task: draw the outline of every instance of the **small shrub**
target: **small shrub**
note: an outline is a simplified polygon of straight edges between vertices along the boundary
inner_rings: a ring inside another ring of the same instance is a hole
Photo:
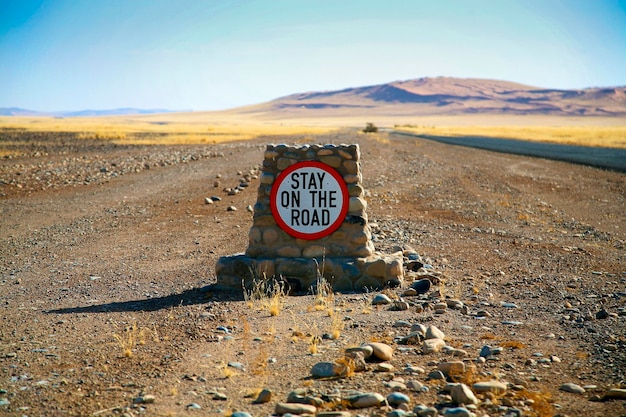
[[[378,127],[373,124],[374,123],[368,122],[367,122],[365,127],[362,131],[365,133],[374,133],[378,132]]]

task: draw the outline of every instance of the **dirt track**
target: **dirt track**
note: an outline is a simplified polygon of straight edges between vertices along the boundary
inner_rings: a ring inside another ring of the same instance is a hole
[[[592,401],[624,383],[626,364],[626,202],[626,175],[589,167],[452,146],[418,139],[366,135],[347,130],[339,134],[314,138],[262,138],[253,142],[182,148],[119,147],[44,134],[18,158],[0,160],[0,312],[0,397],[9,403],[0,407],[6,415],[219,415],[242,409],[256,416],[269,415],[293,388],[306,388],[327,394],[359,389],[389,394],[386,382],[394,376],[411,379],[401,371],[408,362],[427,371],[414,377],[431,388],[427,393],[410,393],[412,404],[443,405],[447,400],[437,381],[426,381],[427,374],[449,355],[397,350],[391,362],[397,373],[365,372],[340,380],[307,380],[311,366],[321,360],[336,360],[345,347],[375,339],[389,342],[406,331],[392,326],[397,320],[434,324],[446,333],[448,345],[466,350],[471,363],[484,344],[505,346],[500,358],[479,366],[477,378],[524,383],[534,396],[536,407],[513,395],[510,400],[481,398],[476,415],[503,416],[510,408],[522,408],[525,415],[625,416],[624,401]],[[429,294],[459,299],[469,306],[469,315],[452,309],[438,316],[429,308],[419,314],[414,307],[429,300],[406,296],[412,307],[407,311],[367,310],[372,294],[338,295],[335,303],[346,324],[339,340],[326,340],[331,318],[313,309],[313,297],[290,297],[278,318],[248,306],[239,297],[210,291],[216,258],[245,250],[252,215],[244,208],[256,202],[255,187],[235,196],[226,196],[221,188],[236,185],[240,176],[261,162],[265,142],[360,142],[370,221],[377,224],[375,246],[385,252],[412,245],[446,280]],[[266,387],[275,392],[272,402],[256,405],[245,394]],[[588,387],[585,394],[570,394],[557,389],[566,381]],[[311,336],[321,338],[319,357],[308,354]],[[247,365],[231,376],[228,361]],[[154,395],[155,403],[141,403],[135,399],[145,394]],[[223,201],[207,206],[205,196],[220,195]],[[358,411],[366,415],[385,414],[381,407]],[[504,308],[502,303],[515,303],[518,308]],[[560,361],[538,361],[555,355]],[[490,314],[476,319],[479,309]],[[228,399],[216,399],[218,391]],[[238,211],[225,211],[232,204]]]

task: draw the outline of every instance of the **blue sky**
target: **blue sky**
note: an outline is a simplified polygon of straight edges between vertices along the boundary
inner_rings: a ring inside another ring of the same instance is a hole
[[[126,107],[213,110],[257,103],[297,92],[338,89],[429,76],[450,76],[500,79],[549,88],[575,88],[626,85],[626,0],[378,0],[0,0],[0,107],[20,107],[43,111]]]

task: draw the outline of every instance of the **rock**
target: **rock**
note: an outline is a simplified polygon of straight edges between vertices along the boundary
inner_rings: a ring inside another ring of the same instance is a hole
[[[407,385],[402,382],[394,380],[383,383],[385,384],[384,385],[384,386],[391,389],[393,391],[402,391],[407,389]]]
[[[609,316],[609,312],[605,309],[603,309],[595,313],[596,320],[597,319],[602,320],[608,318]]]
[[[288,395],[287,399],[287,403],[309,404],[318,407],[323,404],[323,400],[320,398],[311,395],[307,395],[307,391],[303,389],[296,389],[298,390],[291,391]]]
[[[237,208],[236,207],[231,205],[232,206],[228,206],[226,210],[227,211],[231,212],[233,211],[237,211]]]
[[[373,342],[368,344],[365,346],[370,346],[373,350],[372,355],[377,358],[383,361],[389,361],[392,357],[393,351],[392,347],[383,343],[377,342]]]
[[[572,383],[563,383],[559,388],[559,390],[570,393],[581,394],[585,393],[586,392],[584,388],[576,384]]]
[[[444,373],[439,370],[435,370],[431,372],[430,372],[428,376],[427,375],[427,380],[445,380],[446,378],[444,374]]]
[[[620,400],[626,400],[626,389],[615,388],[612,388],[604,395],[604,399],[609,400],[617,399]]]
[[[413,282],[410,287],[414,290],[415,290],[417,294],[424,294],[428,292],[431,286],[431,282],[429,279],[425,278]]]
[[[399,392],[393,392],[387,396],[387,403],[393,406],[397,406],[401,404],[406,404],[410,403],[410,398],[406,395]]]
[[[263,389],[258,395],[254,402],[256,404],[261,404],[266,403],[271,401],[272,395],[272,391],[268,389]]]
[[[363,393],[354,395],[347,398],[352,407],[357,408],[366,408],[380,405],[385,399],[381,394],[377,393]]]
[[[136,397],[133,401],[133,403],[138,404],[150,404],[154,403],[156,399],[154,395],[147,394],[142,396]]]
[[[428,339],[423,341],[422,348],[422,353],[427,354],[432,353],[436,353],[441,351],[445,345],[445,341],[442,339]]]
[[[445,339],[445,334],[435,326],[433,325],[429,325],[426,331],[425,338],[428,339]]]
[[[409,335],[395,339],[395,340],[398,344],[409,345],[416,345],[422,343],[424,339],[424,335],[422,333],[418,332],[413,332],[409,334]]]
[[[207,197],[204,200],[205,204],[213,204],[214,201],[211,198]]]
[[[413,325],[407,321],[403,320],[399,320],[395,322],[394,321],[393,327],[396,328],[409,328]]]
[[[228,400],[228,396],[220,392],[213,392],[213,396],[212,399],[215,400],[224,401]]]
[[[247,412],[238,411],[233,413],[232,413],[230,417],[252,417],[252,415],[251,414]]]
[[[478,400],[472,391],[467,385],[461,383],[452,387],[451,392],[451,396],[454,403],[460,405],[465,404],[463,405],[472,404],[478,404]]]
[[[346,357],[351,359],[353,363],[354,367],[354,371],[359,372],[366,371],[367,369],[367,365],[363,352],[359,351],[355,351],[347,352],[346,350],[345,355]]]
[[[452,361],[448,362],[443,362],[438,365],[438,369],[442,372],[448,377],[455,376],[459,376],[465,372],[465,366],[464,362],[460,361]]]
[[[454,408],[449,408],[444,410],[443,415],[445,417],[472,417],[472,416],[471,412],[467,409],[463,407],[458,407]]]
[[[491,392],[495,394],[504,394],[507,390],[507,385],[499,381],[493,380],[489,381],[479,382],[473,384],[472,387],[473,391],[478,393]]]
[[[295,403],[282,403],[278,402],[275,407],[275,413],[280,415],[287,414],[297,414],[295,415],[304,414],[308,414],[315,415],[317,409],[314,405]]]
[[[373,298],[372,303],[372,305],[387,305],[392,303],[393,302],[387,295],[383,294],[378,294]]]
[[[311,375],[315,378],[326,378],[335,376],[339,374],[339,370],[337,364],[330,362],[317,362],[311,369]]]
[[[418,406],[414,408],[413,412],[419,417],[437,417],[439,414],[437,409],[433,407],[426,407],[424,406],[420,407]]]
[[[190,410],[201,410],[202,408],[199,404],[195,403],[191,403],[187,405],[186,408]]]
[[[408,380],[406,384],[407,389],[411,390],[412,391],[422,391],[422,390],[424,387],[424,385],[420,382],[416,380]]]
[[[351,417],[351,413],[347,411],[329,411],[325,412],[319,412],[316,417]]]
[[[502,307],[507,308],[513,309],[517,309],[519,307],[516,304],[508,302],[502,302],[501,305]]]
[[[419,332],[420,333],[424,336],[426,335],[426,330],[427,330],[426,326],[423,325],[419,323],[416,323],[412,325],[410,329],[410,332],[413,333]]]
[[[453,309],[457,310],[461,310],[464,306],[464,303],[461,301],[457,299],[450,299],[446,300],[447,307]]]
[[[400,301],[394,301],[391,307],[391,310],[394,311],[405,311],[409,309],[409,305],[407,302],[399,300]]]
[[[382,363],[378,364],[375,370],[377,372],[393,372],[395,368],[391,364],[387,363]]]
[[[365,360],[371,357],[373,353],[373,347],[368,345],[361,345],[363,346],[353,347],[347,348],[345,351],[347,355],[351,354],[353,352],[361,352],[363,355]]]

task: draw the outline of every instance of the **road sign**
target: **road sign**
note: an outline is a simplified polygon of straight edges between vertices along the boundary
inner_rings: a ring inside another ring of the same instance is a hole
[[[349,197],[346,184],[341,175],[333,168],[321,162],[315,161],[303,161],[290,166],[279,174],[271,190],[270,203],[272,214],[278,225],[291,236],[302,239],[314,240],[328,235],[340,227],[346,216],[349,204]]]

